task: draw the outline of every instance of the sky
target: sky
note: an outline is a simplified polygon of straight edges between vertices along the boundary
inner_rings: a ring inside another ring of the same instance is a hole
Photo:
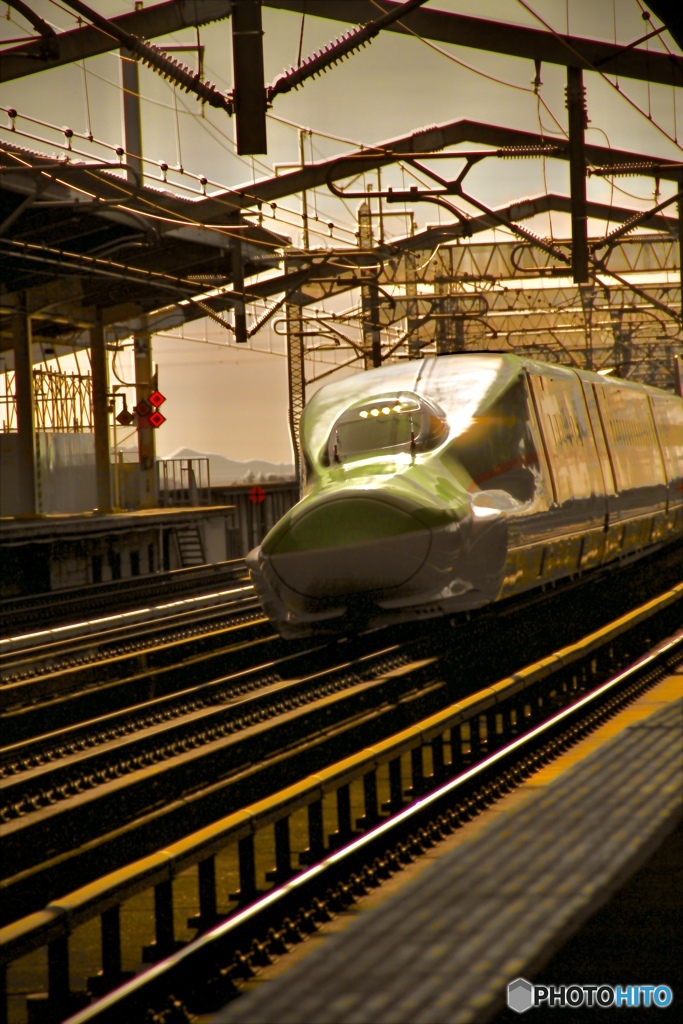
[[[234,143],[235,122],[223,111],[205,108],[145,67],[139,66],[146,182],[192,195],[201,174],[209,178],[208,192],[269,178],[283,165],[299,164],[299,128],[305,128],[305,161],[316,160],[462,118],[561,136],[566,127],[565,69],[543,64],[538,95],[531,85],[536,71],[532,61],[384,33],[361,51],[295,91],[276,98],[268,117],[268,155],[238,158]],[[183,447],[216,452],[232,458],[290,462],[292,457],[287,422],[287,370],[281,319],[277,317],[252,339],[247,350],[235,348],[230,334],[212,321],[199,321],[153,339],[167,421],[157,432],[157,452],[164,457]],[[0,107],[17,109],[16,132],[9,133],[10,120],[0,111],[1,138],[41,152],[63,153],[65,125],[74,130],[73,148],[78,158],[114,159],[113,148],[121,142],[120,58],[115,51],[73,66],[47,71],[0,86]],[[589,122],[587,141],[673,160],[682,159],[683,97],[670,88],[623,79],[615,90],[613,78],[585,73]],[[648,32],[640,0],[429,0],[427,7],[538,28],[543,20],[556,30],[627,45]],[[350,26],[314,16],[316,0],[309,0],[307,16],[263,7],[265,78],[270,83],[286,68],[347,31]],[[563,161],[487,161],[478,165],[467,179],[472,193],[493,208],[547,190],[568,193],[568,165]],[[354,244],[357,199],[343,204],[322,187],[308,196],[312,247]],[[198,32],[205,49],[205,76],[223,91],[232,89],[230,21],[223,21]],[[652,181],[642,178],[588,179],[589,198],[644,210],[653,203]],[[265,214],[265,225],[301,244],[300,197],[291,195]],[[60,31],[75,26],[74,17],[65,5],[52,0],[32,0],[32,8]],[[553,213],[526,223],[536,234],[568,237],[568,218]],[[308,394],[318,386],[311,379],[332,369],[340,355],[324,351],[307,364]],[[9,7],[0,23],[0,38],[10,39],[26,34],[26,22]],[[414,212],[417,229],[449,217],[430,204],[416,204]],[[113,16],[134,9],[134,0],[91,0],[98,13]],[[196,44],[195,29],[154,41],[161,46]],[[384,221],[389,235],[400,236],[407,232],[407,218],[400,214]],[[413,183],[399,167],[383,172],[383,185]],[[327,306],[325,312],[350,310],[358,303],[357,291]],[[125,349],[116,362],[121,377],[132,381],[131,351]],[[642,46],[679,53],[668,32]],[[185,173],[170,172],[165,186],[158,165],[182,166]],[[194,67],[194,53],[176,55]],[[134,444],[134,439],[119,435],[118,444]],[[672,188],[662,184],[662,199]],[[368,174],[365,185],[378,181]]]

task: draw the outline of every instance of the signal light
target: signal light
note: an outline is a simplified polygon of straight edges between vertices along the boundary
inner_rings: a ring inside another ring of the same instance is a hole
[[[165,396],[155,389],[146,399],[141,399],[134,408],[134,411],[137,415],[137,429],[142,430],[150,427],[158,428],[166,421],[166,417],[158,409],[166,400]],[[119,422],[123,422],[120,417],[122,414],[118,418]]]

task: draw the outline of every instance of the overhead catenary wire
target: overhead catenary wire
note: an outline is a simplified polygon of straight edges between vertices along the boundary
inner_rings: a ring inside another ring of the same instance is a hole
[[[122,204],[126,201],[122,199],[119,206],[127,212],[161,222],[180,225],[185,224],[221,233],[229,237],[239,237],[241,232],[254,225],[249,221],[241,226],[208,224],[198,218],[188,217],[170,217],[167,213],[155,214],[147,210],[133,209]],[[298,210],[278,204],[264,204],[272,208],[271,216],[274,221],[299,229],[301,216]],[[325,222],[322,227],[310,226],[310,231],[327,241],[331,239],[346,243],[345,239],[340,238],[329,230],[329,225]],[[123,193],[132,196],[126,189],[125,180],[117,177],[112,172],[112,177],[106,179],[108,183],[117,185]],[[17,129],[12,133],[36,141],[43,141],[55,145],[53,141]],[[224,205],[232,212],[234,208],[223,195],[212,195],[211,198],[216,202]],[[88,157],[92,159],[93,155],[84,151],[63,145],[59,147],[71,153]],[[259,244],[276,250],[280,248],[280,244],[262,239]],[[152,203],[148,195],[141,200],[154,209],[164,209],[157,203]],[[338,224],[334,226],[337,231],[346,231],[353,238],[354,230]],[[222,189],[227,196],[233,190],[217,182],[211,182],[215,187]],[[195,195],[206,194],[188,186],[179,186]],[[96,194],[81,190],[84,194],[95,200]],[[147,174],[144,176],[161,183],[163,180]],[[116,172],[121,165],[112,163],[111,171]],[[258,211],[250,211],[250,217],[258,217]],[[186,170],[182,169],[176,173],[190,174]],[[47,124],[47,127],[60,131],[57,127]],[[61,182],[71,188],[71,183]],[[319,219],[314,216],[309,219],[313,221]],[[87,173],[87,165],[81,169]],[[94,140],[95,145],[101,144]],[[36,167],[37,172],[41,168]]]
[[[396,9],[385,13],[380,7],[381,17],[362,26],[358,26],[313,54],[295,68],[291,68],[277,79],[265,92],[270,103],[277,96],[301,85],[308,79],[328,70],[331,66],[366,45],[385,28],[405,15],[423,5],[428,0],[405,0]]]
[[[311,132],[321,136],[321,137],[336,138],[336,137],[330,135],[329,133],[319,132],[314,129],[310,129]],[[403,164],[403,169],[407,169],[407,172],[415,177],[416,180],[419,180],[415,174],[414,170],[408,164],[407,168]],[[520,88],[524,91],[528,91],[531,92],[532,90],[527,89],[523,89],[523,87],[513,85],[512,83],[505,83],[501,81],[501,84],[510,86],[514,88]],[[288,211],[296,221],[297,215],[297,211],[293,210]],[[273,115],[268,115],[274,117],[275,120],[283,121],[282,122],[287,124],[286,120]],[[158,220],[163,220],[164,218],[162,214],[156,214]],[[156,215],[149,213],[149,211],[145,211],[145,215],[151,217]],[[197,219],[194,223],[201,227],[201,222]],[[468,69],[475,72],[473,73],[480,73],[474,68]],[[172,223],[173,222],[171,218],[166,218],[168,223]],[[614,186],[613,181],[610,182],[611,187],[617,187],[619,186]],[[285,209],[284,207],[279,207],[284,214]],[[312,134],[309,137],[311,141],[312,146]],[[314,189],[312,194],[317,195]],[[539,98],[539,102],[542,106],[541,100]],[[184,188],[187,186],[178,186],[179,187]],[[450,60],[452,55],[448,55]],[[155,102],[157,101],[151,100],[149,102]],[[551,223],[551,231],[552,229],[552,221]],[[179,156],[179,163],[181,162]],[[182,103],[182,98],[180,98],[180,99]],[[539,124],[540,122],[540,116],[539,118]],[[356,145],[360,145],[358,142]],[[454,156],[458,156],[455,153]],[[181,220],[179,223],[183,223]]]
[[[626,94],[618,83],[612,82],[608,75],[584,56],[576,51],[569,41],[559,33],[524,0],[516,1],[574,55],[579,62],[579,66],[588,65],[589,69],[600,75],[607,84],[667,139],[683,152],[683,146],[649,115],[633,100]]]
[[[502,86],[527,93],[533,94],[535,90],[527,86],[523,86],[516,83],[507,81],[489,73],[485,72],[458,58],[447,50],[421,35],[405,22],[400,21],[401,27],[407,32],[426,46],[457,65],[470,72]],[[552,111],[540,96],[539,100],[545,108],[558,127],[560,134],[567,135],[566,131]],[[372,4],[380,9],[377,0],[371,0]]]

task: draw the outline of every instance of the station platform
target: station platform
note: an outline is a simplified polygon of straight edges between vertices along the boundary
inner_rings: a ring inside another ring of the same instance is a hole
[[[51,514],[34,517],[0,518],[0,596],[7,597],[41,594],[68,588],[80,587],[196,565],[227,560],[230,534],[234,524],[233,505],[223,504],[214,506],[159,508],[145,510],[107,513],[91,512]]]
[[[147,529],[149,525],[168,525],[194,522],[199,515],[207,517],[224,516],[227,511],[232,511],[233,505],[191,506],[102,513],[96,511],[73,513],[61,513],[47,514],[36,517],[10,517],[0,518],[0,537],[4,543],[25,543],[33,541],[50,541],[56,538],[69,538],[116,533],[129,530],[136,531]]]
[[[165,507],[140,510],[102,512],[53,513],[35,516],[0,517],[0,598],[26,597],[123,579],[243,558],[299,498],[298,485],[293,481],[268,481],[256,486],[245,484],[211,488],[211,504],[189,504],[179,492],[164,495]]]
[[[521,1020],[520,1015],[506,1007],[507,985],[519,976],[540,985],[544,969],[551,972],[553,985],[668,985],[675,990],[673,1003],[660,1011],[670,1016],[683,996],[680,986],[683,945],[675,907],[681,891],[681,816],[683,809],[683,668],[679,668],[606,724],[455,833],[249,982],[242,994],[217,1012],[200,1018],[201,1024],[434,1024]],[[552,1011],[573,1021],[612,1017],[615,1008]],[[611,937],[608,910],[621,900],[621,915],[614,925],[627,933]],[[629,1021],[659,1018],[658,1009],[629,1009]],[[549,1009],[532,1009],[529,1020],[548,1020]],[[629,908],[628,901],[646,898],[652,905]],[[575,936],[573,955],[561,955]],[[583,942],[595,921],[589,946]],[[577,970],[581,977],[562,973]]]

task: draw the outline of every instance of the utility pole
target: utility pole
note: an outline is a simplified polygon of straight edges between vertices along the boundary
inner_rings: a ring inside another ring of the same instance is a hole
[[[302,191],[302,246],[305,251],[309,251],[310,247],[308,214],[307,199],[307,191],[305,187]],[[307,133],[305,129],[299,129],[299,138],[300,160],[302,172],[305,166],[305,145],[304,140]]]
[[[234,303],[234,320],[235,340],[239,345],[248,343],[248,338],[244,292],[244,275],[242,241],[237,234],[231,241],[231,269],[235,296]]]
[[[379,292],[376,280],[372,271],[362,270],[360,276],[369,280],[361,285],[361,296],[364,351],[364,369],[381,366],[381,338],[378,314]],[[358,216],[358,232],[359,246],[361,250],[372,250],[373,246],[372,223],[371,209],[368,200],[359,205]]]
[[[97,510],[102,513],[112,512],[111,462],[109,428],[109,392],[108,365],[101,311],[97,310],[96,323],[90,329],[90,356],[92,380],[92,395],[97,491]]]
[[[155,433],[154,427],[146,421],[147,417],[141,417],[138,424],[139,493],[140,509],[157,508]],[[137,403],[143,402],[147,403],[150,393],[156,389],[153,373],[151,335],[147,331],[135,333],[134,340],[134,347],[136,398]]]
[[[570,182],[572,238],[572,258],[573,280],[582,285],[589,281],[587,227],[585,142],[584,136],[587,119],[582,69],[575,67],[567,67],[566,101],[568,113]]]
[[[18,296],[20,305],[12,314],[12,335],[14,355],[14,378],[18,450],[16,461],[17,481],[16,510],[12,514],[34,515],[42,512],[37,477],[35,417],[35,402],[33,384],[31,321],[27,306],[29,297],[23,292]]]
[[[289,424],[295,463],[296,478],[301,491],[304,482],[305,472],[299,429],[301,416],[305,403],[305,373],[304,350],[304,323],[301,305],[289,300],[285,306],[289,397]],[[285,259],[285,275],[298,268],[297,264]]]
[[[141,184],[143,175],[141,113],[139,90],[139,76],[138,63],[128,49],[121,47],[120,55],[122,94],[122,113],[126,162],[129,168],[127,175],[129,182],[133,184]],[[136,172],[139,177],[138,181],[134,180]]]

